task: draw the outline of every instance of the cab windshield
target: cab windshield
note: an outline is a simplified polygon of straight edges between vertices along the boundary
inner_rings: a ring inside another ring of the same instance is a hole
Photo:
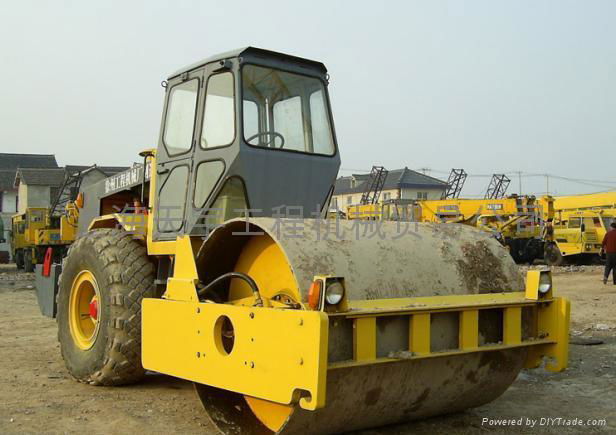
[[[611,229],[610,226],[613,222],[616,222],[616,218],[614,217],[604,217],[606,216],[602,217],[603,223],[606,230],[610,230]]]
[[[335,151],[328,107],[324,86],[319,79],[269,68],[252,65],[245,65],[242,70],[243,120],[244,140],[250,145],[274,149],[289,150],[314,154],[333,155]]]

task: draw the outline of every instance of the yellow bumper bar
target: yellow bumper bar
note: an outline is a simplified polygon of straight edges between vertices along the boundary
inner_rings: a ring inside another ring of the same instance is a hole
[[[517,347],[532,347],[526,364],[528,368],[539,367],[545,360],[545,369],[557,372],[567,368],[570,304],[568,300],[559,298],[529,299],[524,291],[512,293],[442,296],[359,301],[352,301],[347,312],[330,314],[331,319],[341,317],[354,320],[354,360],[330,364],[331,368],[396,361],[400,359],[413,359],[449,356],[463,353],[493,351]],[[384,316],[409,316],[409,337],[408,352],[401,353],[401,358],[376,358],[376,319]],[[433,352],[431,348],[431,315],[446,312],[458,313],[458,348]],[[502,311],[502,339],[495,343],[480,344],[479,323],[479,311],[488,309]],[[523,308],[529,308],[530,317],[526,320],[527,325],[523,325],[522,314]]]

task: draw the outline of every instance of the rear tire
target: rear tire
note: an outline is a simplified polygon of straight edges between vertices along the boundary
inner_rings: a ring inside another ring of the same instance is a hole
[[[20,249],[19,249],[15,251],[15,256],[14,260],[17,268],[18,270],[24,268],[24,264],[23,251]]]
[[[549,266],[560,266],[564,265],[566,261],[565,258],[560,251],[557,245],[553,243],[551,243],[546,246],[545,251],[544,257],[546,262]]]
[[[144,297],[155,297],[155,269],[147,254],[145,247],[126,232],[116,229],[93,230],[74,242],[64,260],[59,282],[58,305],[58,338],[67,369],[79,381],[95,385],[120,385],[136,382],[142,378],[145,372],[141,363],[141,302]],[[97,290],[97,317],[92,317],[98,325],[89,348],[80,343],[71,320],[75,318],[75,309],[71,303],[71,292],[75,293],[77,279],[87,270],[95,279]]]
[[[63,246],[59,247],[54,247],[52,253],[52,263],[57,264],[61,264],[63,260],[64,256],[65,258],[66,248]]]
[[[524,256],[523,256],[520,248],[521,246],[520,240],[514,239],[509,239],[505,242],[509,250],[511,256],[516,264],[520,264],[524,262]]]
[[[24,271],[27,272],[34,272],[34,265],[33,261],[32,250],[30,249],[26,249],[23,254],[24,260]]]

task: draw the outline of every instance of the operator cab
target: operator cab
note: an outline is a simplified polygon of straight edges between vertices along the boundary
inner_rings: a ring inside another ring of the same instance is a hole
[[[240,216],[279,216],[320,217],[326,212],[340,163],[327,91],[328,75],[323,63],[255,48],[245,48],[210,58],[172,74],[164,84],[166,91],[165,104],[159,141],[156,170],[158,198],[155,214],[154,238],[160,240],[174,239],[178,234],[203,235],[223,221]]]

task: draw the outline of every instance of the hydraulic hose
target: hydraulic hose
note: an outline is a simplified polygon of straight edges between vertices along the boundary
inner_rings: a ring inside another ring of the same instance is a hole
[[[197,293],[200,297],[204,295],[209,292],[222,282],[230,280],[234,278],[240,279],[247,283],[251,289],[255,298],[255,302],[254,306],[263,306],[263,301],[260,295],[258,287],[255,281],[248,275],[243,273],[237,272],[230,272],[222,275],[218,277],[208,284],[198,289]]]

